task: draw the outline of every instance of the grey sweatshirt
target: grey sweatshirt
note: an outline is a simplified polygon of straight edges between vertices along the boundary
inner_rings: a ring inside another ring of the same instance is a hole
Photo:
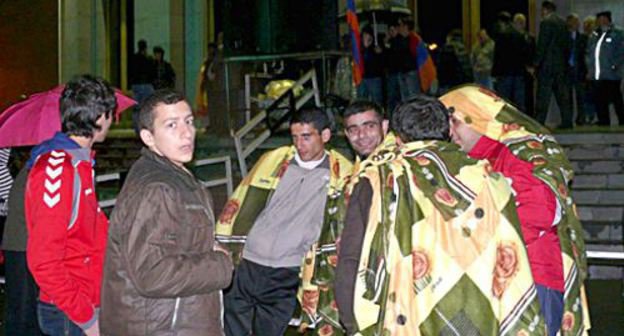
[[[248,235],[243,252],[243,258],[261,265],[271,267],[299,267],[305,254],[320,235],[329,183],[329,156],[320,165],[313,169],[305,169],[297,165],[295,160],[291,161],[285,173],[264,210],[261,212]]]

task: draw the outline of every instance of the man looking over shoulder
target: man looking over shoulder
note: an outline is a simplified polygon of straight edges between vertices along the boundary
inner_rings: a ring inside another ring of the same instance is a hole
[[[221,290],[230,284],[233,268],[230,256],[213,241],[215,218],[210,194],[185,166],[193,157],[196,130],[190,106],[181,94],[170,89],[158,90],[141,105],[139,116],[140,137],[145,146],[141,152],[141,156],[131,167],[111,217],[111,225],[108,243],[102,293],[102,335],[124,335],[128,336],[172,334],[223,336],[221,321]]]

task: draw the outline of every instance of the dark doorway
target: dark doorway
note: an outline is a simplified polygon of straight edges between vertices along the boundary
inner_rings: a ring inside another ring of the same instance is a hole
[[[462,29],[462,1],[452,0],[436,0],[432,1],[418,1],[418,17],[417,24],[419,29],[419,33],[428,44],[436,43],[439,47],[444,44],[447,34],[454,29]]]
[[[497,14],[502,11],[506,11],[510,13],[512,17],[517,13],[521,13],[525,15],[528,23],[528,0],[507,0],[503,1],[497,0],[480,0],[481,7],[480,9],[481,27],[490,30],[496,19]]]

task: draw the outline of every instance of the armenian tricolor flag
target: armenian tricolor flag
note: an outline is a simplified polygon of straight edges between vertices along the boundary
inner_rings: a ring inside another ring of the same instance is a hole
[[[360,33],[359,24],[356,11],[355,0],[347,0],[347,7],[346,14],[347,22],[349,27],[351,38],[351,45],[353,57],[352,70],[353,78],[355,85],[359,85],[363,77],[364,69],[363,59],[360,47],[361,46],[360,37]]]
[[[437,72],[433,61],[428,51],[427,46],[420,36],[412,31],[409,36],[409,45],[411,54],[414,55],[417,65],[420,79],[421,88],[424,93],[428,92],[433,82],[437,77]]]

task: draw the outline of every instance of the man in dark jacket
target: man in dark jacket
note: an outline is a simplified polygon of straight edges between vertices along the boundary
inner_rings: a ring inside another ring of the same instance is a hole
[[[498,21],[493,30],[492,37],[495,42],[494,57],[492,75],[495,79],[495,88],[498,93],[504,97],[512,101],[520,110],[525,111],[525,87],[524,74],[526,62],[529,54],[529,48],[522,34],[513,28],[511,15],[507,12],[502,12],[498,14]]]
[[[542,4],[542,20],[539,31],[536,54],[534,64],[536,69],[537,77],[536,118],[540,123],[544,124],[546,120],[552,94],[554,93],[560,112],[562,121],[560,128],[572,128],[572,111],[569,87],[566,75],[570,53],[570,39],[565,21],[555,13],[556,9],[556,5],[551,1],[544,1]]]
[[[171,64],[164,59],[165,52],[163,48],[159,46],[155,46],[153,50],[154,60],[154,67],[153,86],[155,90],[164,89],[166,88],[173,89],[175,86],[176,75]]]
[[[146,146],[137,162],[132,166],[111,217],[102,293],[101,330],[103,335],[223,335],[221,324],[221,290],[230,284],[233,268],[230,256],[213,241],[215,218],[210,195],[185,166],[193,157],[195,133],[191,108],[180,93],[169,90],[162,90],[155,93],[144,102],[140,109],[139,122],[141,139]]]
[[[568,62],[568,76],[570,83],[570,90],[571,99],[573,96],[577,107],[576,125],[582,125],[586,123],[586,117],[584,109],[585,106],[586,84],[587,69],[585,61],[585,57],[588,37],[579,31],[580,25],[580,20],[577,14],[571,13],[566,19],[566,23],[568,27],[571,44],[571,51]],[[574,90],[575,96],[572,95]]]
[[[609,104],[613,102],[619,121],[619,125],[624,125],[624,104],[620,84],[624,75],[624,31],[613,25],[611,21],[611,12],[600,12],[596,15],[598,26],[597,30],[590,36],[587,51],[587,56],[589,76],[593,83],[599,125],[609,125]]]

